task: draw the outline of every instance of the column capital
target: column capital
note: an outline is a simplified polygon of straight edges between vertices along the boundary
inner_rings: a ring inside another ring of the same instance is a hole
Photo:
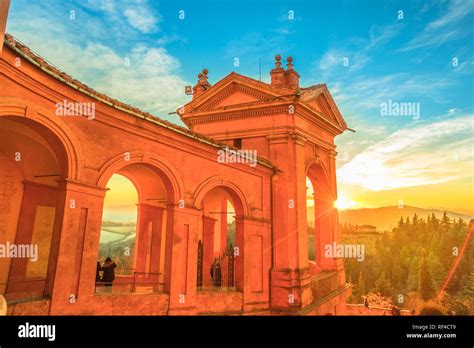
[[[161,213],[165,211],[166,208],[154,205],[153,205],[147,203],[143,203],[139,202],[137,205],[139,209],[148,210],[157,210],[161,212]]]
[[[272,221],[268,219],[259,218],[251,216],[240,215],[236,215],[235,218],[235,219],[237,222],[241,222],[248,221],[254,224],[271,224]]]
[[[299,134],[295,133],[293,134],[291,134],[291,138],[294,140],[295,144],[300,145],[305,145],[307,141],[307,138]]]
[[[63,180],[58,180],[59,189],[65,191],[72,191],[81,193],[88,194],[100,197],[104,197],[106,192],[110,189],[82,182],[69,179],[65,179]]]
[[[282,134],[276,134],[268,135],[266,136],[268,140],[270,145],[277,144],[287,144],[290,138],[289,134],[285,133]]]
[[[217,220],[218,222],[218,220],[212,217],[205,215],[201,216],[204,218],[202,219],[208,222],[214,222],[214,224]]]
[[[194,206],[185,206],[183,207],[178,203],[171,202],[166,204],[168,210],[172,210],[175,213],[179,213],[193,215],[201,215],[203,210]]]

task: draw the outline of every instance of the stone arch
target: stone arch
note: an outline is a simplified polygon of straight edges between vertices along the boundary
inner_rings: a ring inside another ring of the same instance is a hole
[[[327,169],[321,161],[317,158],[309,158],[305,164],[305,173],[307,178],[311,181],[314,192],[314,246],[316,255],[315,258],[315,263],[309,263],[310,267],[310,271],[318,273],[321,270],[325,270],[332,269],[334,263],[333,259],[325,258],[324,251],[325,246],[331,244],[335,239],[337,231],[337,211],[334,207],[334,203],[337,197],[336,190],[333,184],[335,182],[334,178],[331,178]]]
[[[200,254],[203,258],[198,261],[198,289],[204,289],[209,286],[212,291],[216,287],[231,285],[234,289],[242,291],[245,285],[244,272],[244,225],[241,218],[250,215],[246,197],[240,188],[232,182],[221,176],[213,176],[201,183],[195,191],[194,206],[202,211],[202,230],[198,232],[198,239],[202,241]],[[216,279],[209,275],[209,270],[214,268],[215,261],[223,265],[223,270],[231,269],[234,271],[222,272],[222,278],[215,284]],[[229,200],[233,208],[234,224],[235,231],[229,233],[229,211],[227,207]],[[229,267],[229,255],[238,249],[240,257],[235,258],[230,269]]]
[[[134,272],[118,275],[114,286],[122,286],[124,282],[132,282],[153,281],[153,291],[161,291],[169,288],[170,259],[165,255],[170,251],[165,248],[172,236],[172,215],[170,216],[170,208],[180,200],[184,188],[174,167],[165,160],[152,153],[137,151],[128,151],[116,155],[103,164],[100,169],[95,184],[100,187],[105,187],[114,174],[122,175],[132,183],[138,194],[136,213],[133,258],[122,260],[121,264]],[[162,289],[160,284],[165,284]]]
[[[324,189],[324,195],[331,199],[335,200],[337,195],[332,186],[333,179],[332,181],[324,164],[320,161],[318,157],[311,157],[306,160],[305,165],[305,171],[306,175],[312,182],[314,187],[316,184],[323,185]]]
[[[101,168],[97,178],[96,185],[100,187],[105,187],[105,186],[112,175],[127,166],[134,164],[143,164],[148,165],[156,169],[161,178],[165,184],[168,192],[168,198],[170,202],[176,203],[182,198],[182,194],[184,191],[183,184],[181,181],[177,171],[172,164],[161,158],[151,153],[139,151],[129,151],[127,157],[130,161],[124,161],[125,153],[118,154],[106,162]],[[139,191],[139,185],[131,178],[127,176],[134,184]]]
[[[11,98],[0,98],[0,114],[3,132],[1,146],[9,155],[3,158],[13,161],[15,167],[5,168],[5,175],[15,182],[17,191],[21,200],[13,209],[6,207],[0,213],[10,221],[7,233],[9,242],[20,244],[38,244],[41,251],[33,265],[27,259],[15,258],[0,273],[8,278],[6,292],[17,298],[24,296],[50,296],[55,275],[58,250],[62,224],[65,192],[61,189],[60,182],[67,180],[77,180],[80,175],[80,166],[83,162],[81,148],[73,133],[66,124],[50,111],[36,105],[30,105],[22,100]],[[18,162],[9,156],[14,148],[19,150]],[[37,221],[41,221],[41,229],[38,225]],[[38,278],[33,283],[30,278]]]
[[[64,122],[60,121],[57,116],[52,116],[51,112],[36,106],[31,106],[20,100],[8,98],[0,98],[0,117],[5,117],[21,123],[26,124],[47,139],[51,141],[51,132],[59,142],[56,144],[51,144],[55,147],[62,146],[65,154],[64,160],[67,165],[67,169],[64,178],[68,178],[76,181],[80,176],[81,170],[81,164],[84,163],[81,147],[79,142],[72,131],[71,131]]]
[[[194,196],[194,201],[193,205],[197,208],[202,208],[202,202],[206,194],[213,189],[217,187],[221,187],[225,189],[229,194],[233,201],[234,206],[236,210],[240,210],[239,215],[248,216],[250,215],[250,212],[245,195],[239,187],[231,181],[224,177],[220,176],[215,176],[207,179],[200,184],[195,191]]]

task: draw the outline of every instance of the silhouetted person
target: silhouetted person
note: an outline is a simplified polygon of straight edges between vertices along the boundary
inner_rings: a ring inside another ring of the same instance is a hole
[[[219,262],[216,257],[214,260],[214,263],[212,264],[210,274],[211,272],[211,277],[213,281],[213,285],[217,287],[220,287],[221,285],[221,267]]]
[[[96,278],[96,283],[99,283],[101,280],[100,273],[99,273],[101,270],[101,266],[99,260],[97,262]]]
[[[369,302],[367,297],[365,297],[364,301],[364,305],[368,310],[369,308]]]
[[[102,281],[106,287],[111,287],[115,277],[115,268],[117,267],[110,257],[107,257],[104,263],[101,268],[103,272]],[[109,291],[111,291],[111,288],[110,289]]]
[[[391,312],[393,316],[401,316],[401,313],[398,307],[394,305],[393,305],[391,309]]]

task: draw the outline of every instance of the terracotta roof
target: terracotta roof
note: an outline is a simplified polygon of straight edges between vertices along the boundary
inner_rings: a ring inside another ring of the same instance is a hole
[[[11,35],[5,32],[5,44],[15,51],[36,64],[42,69],[47,72],[53,77],[60,81],[78,89],[79,91],[122,111],[126,112],[134,116],[140,117],[163,127],[216,147],[222,148],[224,147],[233,148],[225,144],[216,141],[202,134],[190,130],[186,128],[160,118],[131,105],[119,101],[95,90],[55,67]],[[258,158],[258,162],[267,166],[274,168],[273,164],[266,159]]]
[[[326,85],[327,84],[318,84],[307,87],[303,87],[299,89],[304,93],[311,91],[320,90],[321,92]]]

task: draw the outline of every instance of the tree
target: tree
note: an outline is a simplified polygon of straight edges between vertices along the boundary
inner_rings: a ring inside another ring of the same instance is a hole
[[[406,277],[407,272],[403,270],[400,264],[400,262],[395,262],[392,271],[392,279],[391,283],[395,289],[395,290],[400,291],[405,287],[406,283]]]
[[[404,225],[403,217],[400,217],[400,219],[398,223],[398,228],[402,228]]]
[[[415,227],[418,223],[419,222],[418,217],[416,213],[414,213],[413,220],[413,224]]]
[[[385,272],[382,272],[381,276],[375,281],[373,292],[378,293],[383,296],[391,296],[392,289],[391,288],[390,282],[387,278]]]
[[[361,301],[362,299],[362,295],[363,297],[366,293],[365,286],[365,282],[362,271],[359,273],[358,286],[358,294],[360,298]]]
[[[428,262],[427,264],[424,248],[422,254],[422,259],[420,263],[419,272],[419,283],[418,290],[422,299],[425,301],[427,301],[433,297],[435,292],[431,275],[428,266]]]

